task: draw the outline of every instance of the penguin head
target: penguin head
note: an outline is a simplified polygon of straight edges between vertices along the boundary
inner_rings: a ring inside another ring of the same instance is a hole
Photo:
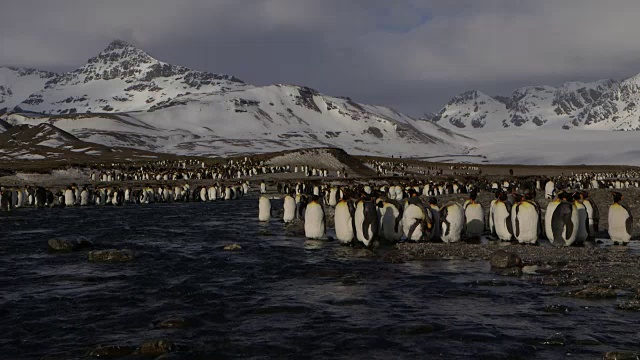
[[[623,195],[621,193],[617,192],[611,192],[613,196],[613,199],[614,203],[618,203],[618,202],[622,201],[623,197]]]
[[[499,192],[498,200],[502,201],[503,202],[507,201],[508,199],[508,194],[505,192]]]
[[[473,201],[475,202],[477,197],[477,192],[474,190],[472,190],[469,194],[469,198]]]
[[[572,194],[573,198],[573,199],[577,201],[582,200],[582,196],[581,192],[577,191]]]
[[[430,197],[428,203],[431,205],[437,205],[438,201],[436,197]]]
[[[520,194],[513,194],[514,200],[515,203],[519,203],[524,201],[524,196]]]

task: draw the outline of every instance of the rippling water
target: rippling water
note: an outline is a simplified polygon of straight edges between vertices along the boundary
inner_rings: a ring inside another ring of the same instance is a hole
[[[1,358],[14,359],[38,358],[47,355],[59,358],[82,358],[87,350],[99,344],[136,346],[148,338],[167,338],[182,346],[175,358],[357,358],[378,359],[401,358],[566,358],[598,358],[604,351],[640,348],[639,314],[615,310],[612,301],[584,301],[556,296],[558,289],[548,288],[515,278],[498,278],[485,262],[447,261],[388,264],[377,258],[362,256],[366,251],[342,247],[336,242],[306,242],[303,238],[286,237],[283,224],[276,221],[264,225],[257,222],[257,198],[228,202],[57,209],[25,209],[0,216],[0,340]],[[47,240],[56,237],[84,237],[93,241],[98,249],[127,248],[136,251],[136,262],[121,264],[88,263],[86,253],[47,254]],[[157,329],[153,323],[174,318],[186,318],[191,325],[185,329]],[[569,313],[545,313],[545,307],[557,304],[569,307]],[[244,248],[238,252],[222,252],[222,246],[236,242]]]

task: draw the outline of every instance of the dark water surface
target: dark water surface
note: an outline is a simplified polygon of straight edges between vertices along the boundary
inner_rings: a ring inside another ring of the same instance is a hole
[[[303,238],[286,237],[283,224],[276,221],[264,225],[257,222],[257,198],[227,202],[54,209],[24,209],[0,216],[0,359],[29,359],[47,356],[65,359],[83,358],[86,351],[99,344],[137,346],[147,339],[168,338],[180,346],[180,351],[169,358],[454,358],[460,357],[493,359],[522,358],[600,358],[605,351],[640,349],[640,314],[616,310],[612,301],[589,301],[558,297],[556,288],[546,288],[521,279],[497,277],[486,262],[446,261],[387,264],[379,258],[362,257],[367,251],[341,247],[337,242],[306,242]],[[47,240],[55,237],[86,238],[94,242],[97,249],[124,248],[135,250],[136,259],[133,263],[105,264],[87,262],[87,253],[47,254]],[[189,326],[183,329],[158,329],[154,323],[175,318],[187,319]],[[567,305],[570,311],[556,313],[543,311],[549,305]],[[237,242],[244,248],[238,252],[221,251],[224,245]]]

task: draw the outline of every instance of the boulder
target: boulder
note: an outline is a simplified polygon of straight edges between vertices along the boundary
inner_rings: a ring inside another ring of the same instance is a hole
[[[135,348],[130,346],[110,345],[98,345],[98,346],[87,352],[86,356],[90,357],[101,358],[115,358],[127,356],[134,352]]]
[[[145,341],[141,344],[138,350],[138,354],[144,356],[152,356],[156,357],[167,353],[176,350],[176,345],[171,341],[167,339],[153,339]]]
[[[88,260],[94,262],[129,262],[134,260],[134,253],[132,250],[124,249],[120,250],[114,249],[107,250],[96,250],[88,252]]]
[[[574,297],[578,298],[587,299],[605,299],[616,298],[617,296],[616,292],[612,289],[608,288],[594,287],[589,287],[576,291],[567,293],[566,296]]]
[[[50,239],[47,244],[48,246],[48,251],[53,253],[56,252],[69,252],[76,251],[89,250],[93,249],[93,244],[91,241],[84,239],[75,240],[59,239]]]
[[[238,244],[231,244],[224,246],[223,250],[228,251],[238,251],[242,249],[242,247]]]
[[[520,257],[516,254],[508,252],[504,250],[499,250],[491,255],[490,262],[492,267],[501,269],[505,269],[515,267],[522,267],[522,261]]]

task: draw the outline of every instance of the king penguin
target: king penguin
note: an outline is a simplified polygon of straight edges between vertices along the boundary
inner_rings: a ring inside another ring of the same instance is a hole
[[[379,228],[379,218],[376,205],[373,198],[368,194],[366,194],[363,190],[361,198],[357,203],[355,209],[354,220],[357,240],[361,242],[367,247],[371,245],[373,241],[377,239]]]
[[[400,240],[403,234],[403,228],[402,224],[403,214],[403,208],[400,202],[389,200],[387,201],[382,201],[378,202],[380,218],[380,234],[381,238],[389,242],[396,242]]]
[[[412,241],[421,241],[425,240],[426,236],[433,226],[432,219],[428,217],[430,214],[424,206],[415,192],[416,191],[412,191],[407,201],[406,207],[404,209],[402,215],[402,229],[407,240]]]
[[[497,237],[502,241],[513,241],[513,231],[511,217],[511,206],[507,199],[507,194],[503,191],[499,191],[498,197],[494,205],[492,219]]]
[[[271,203],[269,199],[265,196],[261,196],[259,199],[259,215],[258,217],[260,222],[269,222],[271,217]]]
[[[471,238],[475,238],[479,237],[483,234],[485,227],[485,219],[484,210],[481,204],[476,201],[477,197],[477,193],[473,190],[469,195],[469,199],[465,202],[463,206],[465,215],[466,223],[466,235]]]
[[[578,215],[577,232],[576,237],[575,244],[583,244],[587,239],[589,235],[588,230],[589,226],[589,222],[587,210],[582,200],[582,196],[580,192],[575,192],[573,195],[573,203],[576,208]]]
[[[578,225],[579,217],[577,208],[572,202],[572,197],[570,193],[562,192],[558,194],[557,199],[549,203],[545,217],[545,229],[546,235],[552,245],[560,247],[563,246],[570,246],[575,242],[578,231]]]
[[[284,199],[284,203],[283,207],[284,209],[283,220],[286,224],[294,220],[296,216],[296,203],[294,198],[290,195],[286,195]]]
[[[355,209],[353,202],[349,200],[347,195],[345,192],[342,199],[336,204],[335,208],[334,219],[336,235],[341,244],[347,245],[351,244],[355,236],[355,225],[354,221]]]
[[[623,200],[623,195],[618,192],[612,192],[613,198],[613,204],[609,207],[608,222],[608,232],[610,237],[614,244],[619,244],[626,245],[630,241],[633,230],[633,217],[628,207],[620,202]]]
[[[441,239],[446,243],[454,243],[461,240],[465,225],[465,216],[464,209],[457,203],[449,203],[440,209]]]
[[[305,234],[306,238],[311,239],[320,239],[324,237],[325,233],[325,215],[322,206],[319,202],[317,196],[312,196],[311,200],[306,206],[304,214],[304,224]]]
[[[521,244],[534,244],[538,241],[539,221],[539,212],[536,204],[531,201],[527,200],[521,195],[515,195],[515,203],[512,209],[511,215],[513,234],[517,241]]]
[[[594,237],[599,230],[600,213],[597,205],[591,197],[590,199],[589,193],[583,190],[582,195],[582,202],[586,209],[588,218],[589,226],[588,224],[589,236]]]

